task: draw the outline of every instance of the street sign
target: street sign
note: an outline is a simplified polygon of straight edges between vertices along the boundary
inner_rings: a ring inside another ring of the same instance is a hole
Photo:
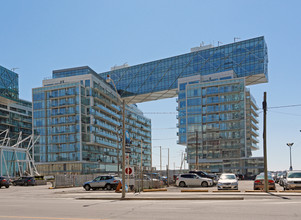
[[[128,175],[133,175],[134,174],[134,170],[133,167],[129,167],[125,168],[125,173]]]

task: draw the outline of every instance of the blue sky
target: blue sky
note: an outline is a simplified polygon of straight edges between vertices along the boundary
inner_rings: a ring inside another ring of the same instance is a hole
[[[20,97],[27,100],[31,100],[31,89],[41,86],[43,78],[51,76],[52,70],[87,65],[97,72],[103,72],[109,70],[111,66],[127,63],[133,65],[189,52],[189,48],[197,46],[202,42],[216,44],[219,40],[225,44],[233,42],[234,37],[238,37],[242,40],[264,35],[268,46],[269,64],[269,83],[249,87],[260,108],[263,97],[263,91],[267,91],[268,107],[295,105],[301,104],[300,96],[301,86],[301,73],[298,64],[301,60],[301,31],[300,27],[301,17],[299,10],[301,5],[301,1],[275,1],[259,0],[247,1],[235,0],[221,1],[180,0],[124,1],[79,0],[9,1],[2,0],[0,9],[0,64],[8,69],[16,68],[19,75]],[[289,150],[285,143],[293,142],[293,167],[301,170],[301,107],[276,108],[269,109],[267,119],[268,169],[273,170],[289,169]],[[152,119],[153,131],[153,165],[159,167],[159,146],[170,149],[170,168],[180,167],[181,153],[185,148],[176,144],[176,103],[174,98],[160,101],[138,104],[144,112],[172,112],[168,114],[146,114]],[[167,163],[167,150],[163,149],[162,154],[162,162],[164,168]],[[262,156],[262,134],[260,140],[260,151],[254,152],[254,156]],[[260,135],[262,132],[262,112],[260,118]]]

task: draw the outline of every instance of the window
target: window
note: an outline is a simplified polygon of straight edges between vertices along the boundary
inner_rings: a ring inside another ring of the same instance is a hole
[[[90,87],[90,80],[85,80],[85,87]]]

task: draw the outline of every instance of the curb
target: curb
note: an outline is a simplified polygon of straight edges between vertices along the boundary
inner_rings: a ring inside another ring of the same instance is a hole
[[[247,190],[244,192],[249,193],[255,192],[258,193],[267,193],[265,191],[261,190]],[[273,190],[269,190],[269,192],[276,192],[276,193],[279,191]]]
[[[208,192],[208,190],[192,190],[186,189],[188,190],[181,190],[181,192]]]
[[[213,190],[212,192],[216,193],[217,192],[223,192],[221,193],[228,192],[242,192],[239,190]]]
[[[159,189],[143,189],[143,192],[152,192],[163,191],[167,191],[167,189],[166,188],[163,188]]]
[[[121,200],[119,201],[126,200],[244,200],[244,197],[202,197],[198,198],[194,197],[184,198],[177,197],[173,198],[167,198],[169,197],[163,198],[157,198],[153,197],[145,198],[123,198],[125,199],[117,198],[112,198],[105,197],[101,198],[74,198],[77,200]]]
[[[52,188],[58,189],[71,188],[73,188],[73,186],[69,185],[71,186],[56,186]]]
[[[301,190],[286,190],[284,191],[279,191],[279,193],[301,193]]]

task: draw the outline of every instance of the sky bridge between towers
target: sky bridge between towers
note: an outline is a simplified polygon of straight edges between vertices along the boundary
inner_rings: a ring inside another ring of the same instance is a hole
[[[122,98],[124,98],[128,104],[139,103],[167,98],[177,97],[178,79],[198,75],[210,80],[210,75],[222,72],[233,71],[238,78],[245,78],[246,85],[250,85],[268,82],[268,71],[267,67],[268,62],[267,47],[263,36],[255,38],[232,43],[215,47],[211,46],[201,46],[196,48],[192,48],[191,52],[184,54],[154,61],[132,66],[125,65],[121,68],[112,68],[111,71],[104,72],[99,74],[104,79],[109,75],[113,79],[117,89]]]

